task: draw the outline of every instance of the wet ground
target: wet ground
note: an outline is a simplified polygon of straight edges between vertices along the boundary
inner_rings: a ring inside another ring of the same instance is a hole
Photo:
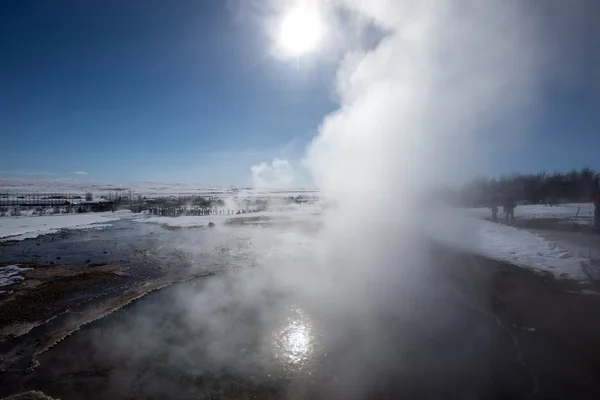
[[[172,261],[179,261],[178,255],[156,250],[165,247],[165,240],[178,240],[177,231],[170,235],[165,235],[165,230],[158,225],[152,224],[141,224],[126,220],[114,221],[112,227],[107,228],[84,230],[65,230],[59,233],[16,242],[3,242],[0,247],[0,260],[6,263],[28,261],[43,264],[79,264],[90,263],[119,265],[139,267],[144,266],[156,266]]]
[[[36,364],[35,355],[48,348],[83,325],[112,312],[147,293],[178,282],[251,265],[251,261],[247,256],[248,241],[243,236],[231,237],[221,234],[218,241],[211,242],[210,230],[196,229],[192,235],[185,232],[171,232],[157,225],[135,223],[131,221],[119,221],[111,228],[66,231],[17,242],[4,242],[0,248],[0,266],[16,264],[32,269],[21,274],[27,279],[18,284],[1,288],[0,297],[0,370],[28,369]]]
[[[478,399],[532,398],[539,399],[596,399],[600,389],[600,313],[600,296],[575,294],[583,288],[598,290],[595,286],[557,280],[524,269],[431,245],[432,262],[408,267],[417,272],[395,286],[391,292],[373,293],[369,308],[361,308],[360,293],[348,298],[343,309],[291,293],[269,284],[260,268],[244,268],[233,244],[205,264],[203,277],[185,276],[193,279],[154,291],[113,313],[86,325],[37,356],[37,369],[0,372],[0,397],[35,389],[61,399],[177,398],[182,399],[295,399],[312,398],[345,399],[447,398]],[[158,247],[186,240],[185,232],[162,232],[158,226],[141,228],[126,222],[113,231],[67,234],[62,238],[44,238],[4,247],[3,261],[22,262],[24,255],[47,261],[54,257],[83,269],[89,256],[93,261],[127,265],[128,283],[149,275],[148,282],[161,282],[161,266],[180,260],[183,269],[199,262],[205,252],[152,251]],[[9,340],[0,343],[2,358],[17,346],[24,353],[61,328],[48,324],[15,341]],[[73,319],[99,312],[86,307],[120,308],[106,300],[103,305],[87,304]],[[123,299],[123,292],[132,297],[145,289],[137,285],[107,299]],[[72,318],[59,322],[74,325]],[[62,253],[51,247],[61,245]],[[264,283],[255,290],[255,282]]]
[[[41,322],[49,319],[64,311],[64,303],[68,303],[68,308],[73,309],[76,303],[87,301],[94,298],[94,294],[105,293],[116,289],[123,284],[127,277],[123,267],[104,265],[58,266],[21,265],[23,269],[19,276],[25,279],[6,288],[0,296],[0,341],[25,333]]]

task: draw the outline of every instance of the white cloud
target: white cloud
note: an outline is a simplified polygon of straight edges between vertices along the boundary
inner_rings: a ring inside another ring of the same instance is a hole
[[[275,158],[270,165],[265,162],[252,166],[251,169],[253,181],[253,187],[258,188],[269,188],[273,189],[278,188],[288,188],[292,186],[295,181],[295,172],[289,161]]]
[[[79,175],[88,175],[88,173],[84,171],[77,171],[75,172],[74,173],[74,174]]]

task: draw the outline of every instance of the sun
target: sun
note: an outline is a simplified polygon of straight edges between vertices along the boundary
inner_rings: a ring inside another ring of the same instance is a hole
[[[281,52],[288,57],[296,57],[315,50],[319,45],[323,36],[323,26],[320,15],[316,9],[312,9],[305,6],[299,6],[285,13],[281,23],[278,40],[278,44]]]

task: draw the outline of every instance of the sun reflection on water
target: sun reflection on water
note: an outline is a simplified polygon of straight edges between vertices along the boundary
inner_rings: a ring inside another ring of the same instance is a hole
[[[283,362],[298,367],[302,367],[312,355],[314,345],[314,341],[311,322],[304,314],[302,310],[293,307],[292,311],[292,315],[288,317],[286,322],[276,333],[276,356]]]

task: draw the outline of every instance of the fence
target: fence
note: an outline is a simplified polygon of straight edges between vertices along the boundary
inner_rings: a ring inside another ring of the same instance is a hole
[[[85,200],[85,196],[79,194],[55,192],[47,193],[5,193],[0,192],[0,207],[5,206],[38,207],[36,206],[58,206],[77,203]]]
[[[209,208],[189,208],[167,207],[151,207],[149,208],[143,208],[143,210],[147,210],[150,214],[161,216],[196,216],[219,215],[230,215],[256,213],[254,212],[266,211],[266,208],[250,209],[226,209],[213,207]]]

